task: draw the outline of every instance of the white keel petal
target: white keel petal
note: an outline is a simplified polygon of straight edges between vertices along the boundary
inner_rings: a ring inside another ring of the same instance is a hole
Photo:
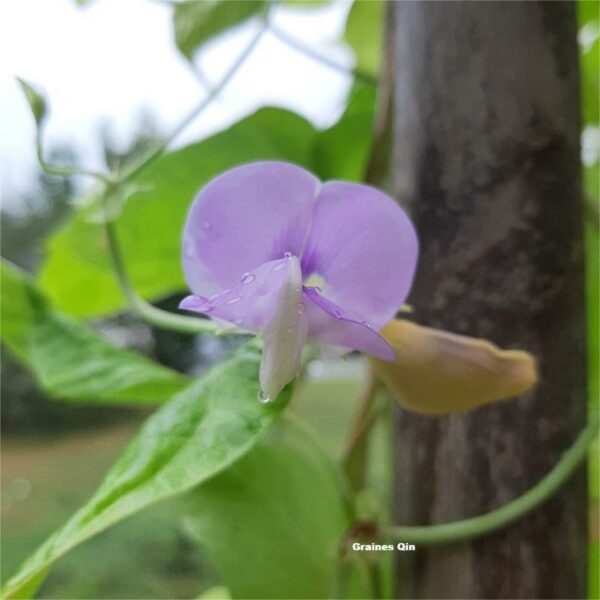
[[[295,378],[299,371],[301,364],[301,355],[307,334],[307,321],[302,301],[302,276],[299,259],[292,255],[288,260],[285,277],[278,294],[274,313],[264,329],[264,346],[260,371],[261,401],[265,403],[274,400],[285,385]]]

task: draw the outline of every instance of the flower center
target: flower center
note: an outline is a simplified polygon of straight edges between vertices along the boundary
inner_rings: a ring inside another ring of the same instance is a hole
[[[321,289],[325,286],[325,281],[323,277],[317,273],[312,273],[304,282],[305,287],[313,287]]]

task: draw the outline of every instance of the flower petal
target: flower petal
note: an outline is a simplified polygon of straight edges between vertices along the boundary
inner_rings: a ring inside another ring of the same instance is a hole
[[[277,294],[274,313],[264,329],[264,344],[260,370],[261,401],[265,403],[275,399],[284,386],[296,376],[301,366],[301,356],[307,333],[307,319],[301,304],[302,294],[302,276],[299,259],[291,256],[288,266],[285,270],[285,278]]]
[[[278,292],[286,280],[293,261],[299,261],[294,257],[290,257],[268,262],[243,275],[233,287],[207,298],[203,296],[188,296],[180,303],[179,308],[205,314],[213,318],[225,320],[242,329],[250,331],[261,331],[275,314],[277,297]]]
[[[215,178],[202,189],[191,206],[184,229],[183,240],[183,261],[187,282],[195,295],[209,296],[235,285],[244,272],[251,271],[266,262],[281,258],[286,251],[299,256],[308,234],[315,199],[321,186],[320,181],[307,171],[292,164],[274,161],[266,161],[248,164],[230,170]]]
[[[401,405],[405,408],[418,413],[435,415],[460,412],[523,393],[532,387],[537,381],[537,370],[535,360],[528,352],[513,350],[502,350],[486,340],[478,339],[420,326],[406,321],[397,319],[389,323],[381,332],[395,349],[397,358],[395,363],[372,361],[376,372],[396,394]]]
[[[308,320],[308,338],[329,345],[341,347],[351,350],[358,350],[377,357],[385,361],[392,361],[396,358],[394,351],[385,339],[364,319],[353,315],[321,295],[316,288],[305,287],[303,292],[305,309]]]
[[[418,243],[415,231],[406,214],[393,199],[378,190],[368,186],[343,182],[330,182],[323,186],[316,203],[312,228],[302,258],[303,273],[306,277],[313,273],[320,275],[324,280],[323,293],[335,303],[343,306],[352,313],[367,316],[375,329],[379,329],[393,317],[404,301],[410,289],[416,267]]]

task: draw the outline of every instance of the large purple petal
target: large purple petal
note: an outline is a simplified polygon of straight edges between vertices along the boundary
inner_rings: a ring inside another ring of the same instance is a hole
[[[266,161],[248,164],[228,171],[213,180],[202,189],[191,206],[184,229],[183,240],[183,263],[188,284],[195,295],[208,296],[235,285],[243,273],[251,270],[266,262],[280,258],[287,252],[299,256],[308,235],[315,200],[321,185],[318,179],[304,169],[285,162]]]
[[[276,308],[277,294],[286,278],[291,264],[291,259],[286,258],[261,264],[258,268],[243,275],[234,286],[222,292],[208,297],[193,295],[185,298],[180,304],[180,308],[227,321],[242,329],[250,331],[261,331],[275,313]]]
[[[409,292],[416,266],[418,243],[415,231],[408,217],[392,198],[370,186],[341,182],[330,182],[323,186],[316,203],[312,228],[303,254],[302,265],[305,278],[314,272],[324,279],[323,292],[330,300],[346,308],[350,313],[362,315],[368,319],[375,329],[379,329],[395,315]]]
[[[308,338],[315,341],[329,345],[358,350],[387,361],[395,360],[395,352],[388,343],[371,325],[368,321],[350,313],[326,298],[315,288],[306,287],[303,294],[305,309],[308,321]]]

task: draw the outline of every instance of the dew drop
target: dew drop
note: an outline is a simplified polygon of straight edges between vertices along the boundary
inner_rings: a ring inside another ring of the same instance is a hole
[[[305,305],[302,303],[300,303],[298,307],[298,314],[303,314],[305,311]]]
[[[223,294],[224,293],[218,293],[213,295],[209,297],[209,303],[210,301],[213,306],[215,306],[219,305],[224,302],[225,298]]]
[[[251,284],[255,281],[256,277],[254,273],[248,272],[243,275],[241,281],[244,284]]]
[[[292,253],[288,251],[284,253],[284,258],[288,259],[292,257]]]
[[[267,404],[271,402],[271,398],[268,396],[262,391],[260,391],[258,395],[258,399],[260,403],[265,404]]]
[[[236,303],[240,301],[241,299],[241,297],[234,297],[226,302],[227,305],[231,305]]]

